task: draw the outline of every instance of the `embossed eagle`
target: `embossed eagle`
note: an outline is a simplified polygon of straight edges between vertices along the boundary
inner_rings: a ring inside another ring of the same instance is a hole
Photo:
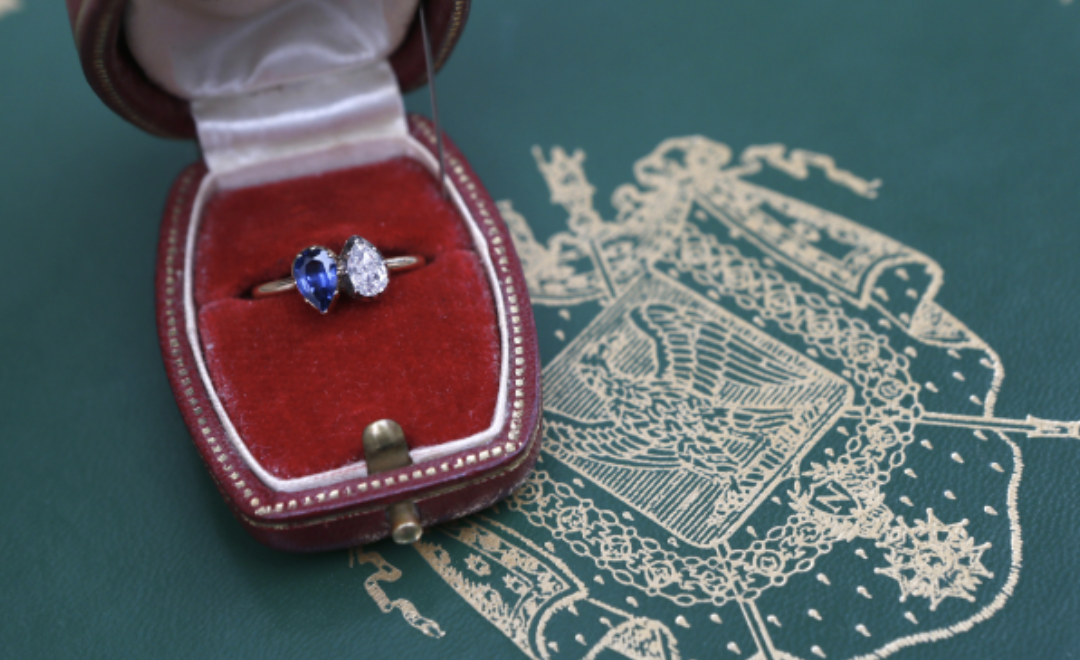
[[[696,312],[667,304],[647,304],[631,309],[629,317],[635,329],[648,339],[652,355],[636,360],[624,354],[628,347],[604,342],[583,359],[580,371],[587,385],[608,401],[615,427],[608,433],[591,434],[576,450],[586,452],[594,459],[629,466],[686,469],[714,481],[728,483],[736,493],[746,472],[769,449],[793,447],[807,437],[826,405],[811,376],[796,363],[776,354],[729,326],[725,327]],[[633,364],[649,364],[653,367],[640,374]]]

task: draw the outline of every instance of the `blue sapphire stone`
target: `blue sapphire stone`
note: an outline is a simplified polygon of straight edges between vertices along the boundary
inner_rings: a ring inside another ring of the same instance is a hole
[[[306,300],[322,313],[326,313],[337,293],[338,281],[338,265],[334,254],[328,249],[318,246],[312,246],[299,253],[294,261],[293,268],[293,275],[298,290]]]

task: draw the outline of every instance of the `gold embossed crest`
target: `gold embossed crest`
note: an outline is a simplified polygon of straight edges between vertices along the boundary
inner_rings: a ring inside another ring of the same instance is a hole
[[[582,152],[533,150],[554,202],[567,211],[566,229],[539,240],[509,201],[500,207],[514,234],[546,345],[544,454],[532,479],[496,511],[437,531],[416,547],[429,565],[480,614],[532,658],[592,658],[607,650],[629,658],[725,657],[806,658],[876,657],[966,631],[1003,607],[1019,578],[1021,538],[1016,496],[1023,465],[1015,436],[1080,438],[1078,423],[1003,419],[993,413],[1004,370],[994,350],[936,302],[944,271],[926,255],[846,217],[760,182],[765,172],[803,181],[813,174],[871,201],[881,185],[841,169],[828,156],[772,145],[748,147],[736,161],[730,148],[701,136],[667,140],[633,166],[635,181],[614,191],[615,218],[605,220],[595,208]]]

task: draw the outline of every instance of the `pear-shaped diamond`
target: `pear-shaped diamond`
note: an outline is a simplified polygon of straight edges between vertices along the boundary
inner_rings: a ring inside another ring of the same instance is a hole
[[[389,279],[388,271],[384,259],[376,247],[358,235],[349,238],[345,245],[343,252],[345,269],[348,279],[348,288],[354,296],[371,297],[376,296],[386,289]]]
[[[312,246],[299,253],[294,261],[293,274],[297,289],[307,301],[322,313],[326,313],[337,293],[338,283],[338,265],[334,253],[322,246]]]

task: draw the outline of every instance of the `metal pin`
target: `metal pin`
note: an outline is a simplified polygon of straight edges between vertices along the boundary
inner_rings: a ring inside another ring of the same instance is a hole
[[[445,160],[442,134],[438,111],[435,78],[435,69],[433,61],[430,38],[425,17],[426,2],[422,0],[419,7],[419,14],[427,77],[432,115],[436,140],[436,145],[439,165],[438,176],[440,191],[444,198],[448,196],[445,181]]]
[[[363,442],[369,474],[375,474],[399,468],[412,464],[408,445],[402,428],[394,420],[384,419],[375,422],[366,427],[363,433]],[[392,504],[386,510],[391,527],[393,540],[400,544],[411,544],[421,539],[422,529],[418,512],[413,501],[406,500]]]
[[[388,517],[392,528],[392,538],[396,543],[410,545],[421,539],[423,531],[421,526],[417,509],[412,501],[403,501],[391,505],[387,510]]]

